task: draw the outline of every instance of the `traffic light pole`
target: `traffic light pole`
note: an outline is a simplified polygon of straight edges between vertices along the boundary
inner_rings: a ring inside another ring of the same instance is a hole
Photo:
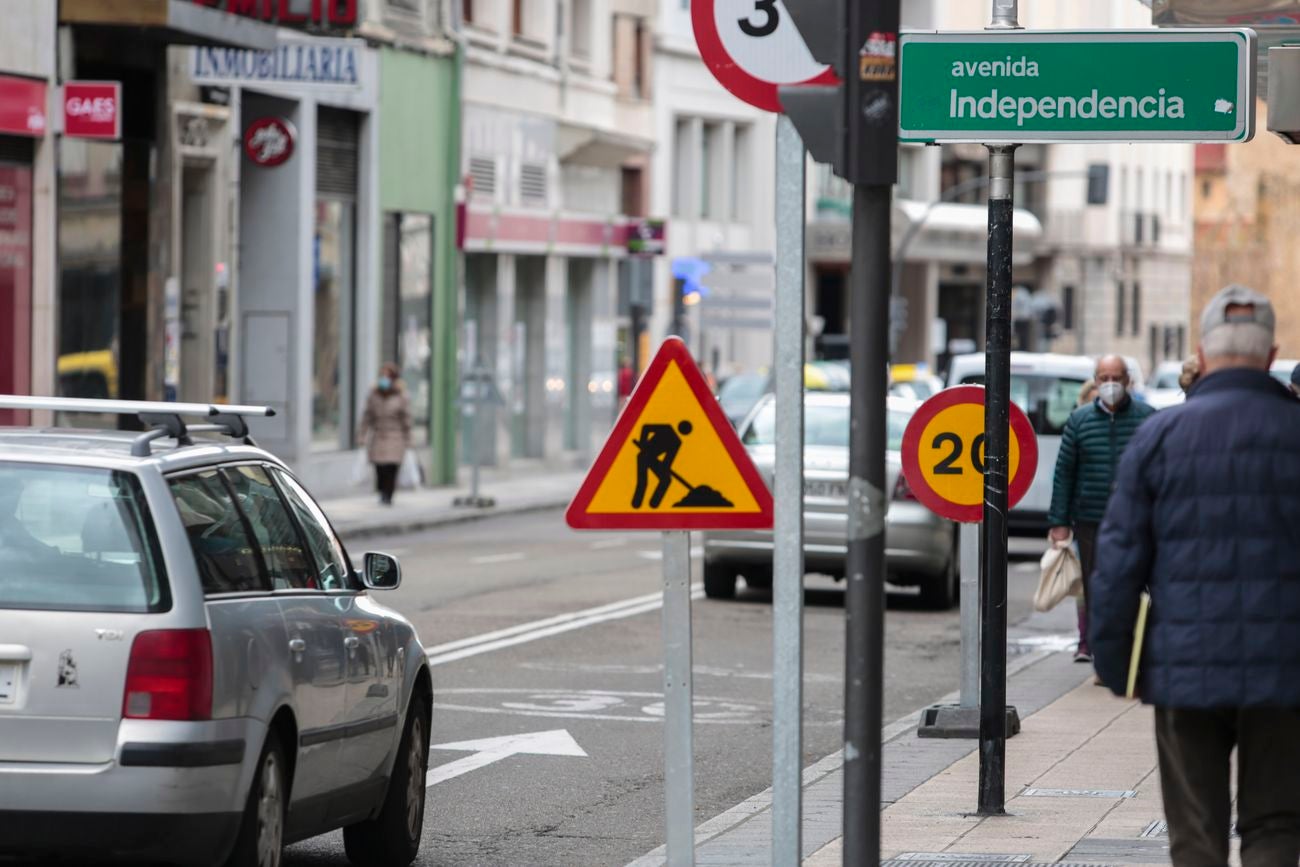
[[[851,355],[849,505],[846,598],[846,646],[843,864],[848,865],[878,864],[880,851],[885,585],[885,459],[889,310],[890,232],[892,193],[891,186],[859,184],[854,187],[852,223],[852,262],[850,272],[850,348]]]

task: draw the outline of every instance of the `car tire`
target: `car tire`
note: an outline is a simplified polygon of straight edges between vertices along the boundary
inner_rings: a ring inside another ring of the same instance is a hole
[[[960,585],[960,577],[959,558],[956,546],[953,546],[948,562],[940,573],[923,578],[920,583],[920,596],[922,605],[930,610],[947,611],[955,605],[959,597]]]
[[[766,591],[772,589],[773,583],[773,572],[769,569],[756,568],[743,573],[747,588]]]
[[[405,867],[415,860],[420,848],[426,802],[426,782],[429,748],[429,709],[423,692],[419,691],[412,697],[383,807],[375,818],[344,828],[343,832],[346,855],[350,863],[359,867]]]
[[[285,819],[288,800],[288,778],[284,751],[274,730],[270,730],[262,749],[249,793],[239,833],[233,849],[226,862],[226,867],[279,867],[283,857]]]
[[[736,594],[736,570],[724,563],[712,563],[706,561],[703,569],[704,588],[706,597],[712,599],[733,599]]]

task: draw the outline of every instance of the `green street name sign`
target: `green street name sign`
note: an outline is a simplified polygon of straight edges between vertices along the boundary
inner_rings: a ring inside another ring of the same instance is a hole
[[[1255,119],[1255,33],[1245,29],[1224,30],[1132,31],[990,31],[951,33],[903,33],[899,39],[900,137],[903,141],[996,143],[1138,141],[1247,141],[1253,136]]]

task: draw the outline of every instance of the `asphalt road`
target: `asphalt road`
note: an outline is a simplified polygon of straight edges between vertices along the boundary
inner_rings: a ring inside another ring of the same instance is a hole
[[[433,745],[457,744],[431,753],[430,799],[420,865],[622,865],[663,843],[660,580],[659,538],[652,534],[579,534],[566,529],[559,511],[493,519],[352,546],[354,558],[364,550],[385,550],[402,558],[404,587],[383,599],[413,620],[432,656],[435,691]],[[696,819],[705,821],[771,785],[771,595],[742,589],[736,601],[697,600],[693,608],[696,715]],[[895,720],[957,688],[959,629],[957,613],[923,611],[905,591],[890,594],[886,626],[885,722]],[[805,765],[838,750],[841,740],[844,617],[842,589],[831,580],[810,576],[806,596]],[[292,846],[286,863],[297,867],[346,864],[339,833]],[[1012,567],[1010,622],[1027,617],[1037,564],[1021,561]],[[480,741],[532,734],[525,742]]]

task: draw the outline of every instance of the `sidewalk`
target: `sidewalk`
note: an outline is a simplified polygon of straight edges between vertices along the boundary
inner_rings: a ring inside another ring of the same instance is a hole
[[[494,516],[565,507],[569,502],[584,479],[585,471],[548,468],[521,472],[483,471],[479,494],[496,500],[495,506],[485,508],[456,506],[454,500],[469,493],[468,473],[462,485],[408,491],[398,490],[393,506],[380,506],[374,493],[322,500],[321,505],[340,535],[346,539],[411,532]]]
[[[1163,820],[1151,709],[1119,698],[1093,683],[1091,670],[1072,662],[1072,652],[1058,638],[1053,646],[1043,627],[1058,620],[1059,611],[1037,616],[1012,633],[1012,649],[1042,648],[1010,657],[1007,699],[1021,712],[1022,732],[1007,741],[1006,817],[975,816],[979,764],[975,741],[917,738],[918,713],[898,721],[884,731],[882,798],[882,861],[894,867],[922,867],[1026,864],[1115,865],[1168,864],[1168,840]],[[696,828],[697,865],[770,865],[771,795],[770,789]],[[803,837],[804,867],[838,867],[842,860],[843,758],[837,753],[804,770]],[[632,863],[634,867],[664,864],[663,847]]]

